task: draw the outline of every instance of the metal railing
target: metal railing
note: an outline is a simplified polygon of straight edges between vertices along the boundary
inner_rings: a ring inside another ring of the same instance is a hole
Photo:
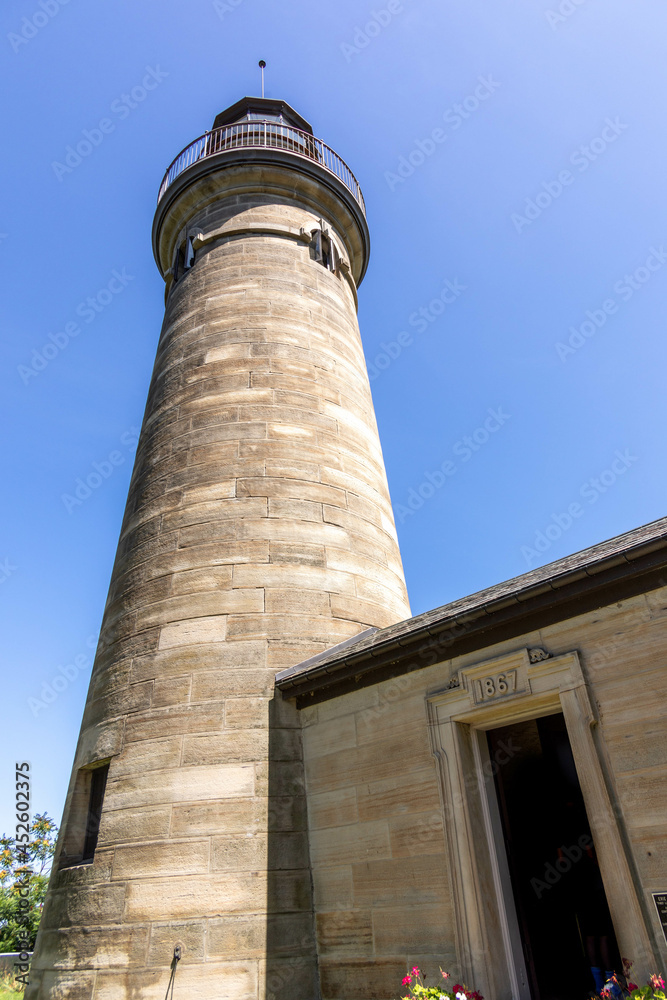
[[[291,127],[267,121],[249,121],[223,127],[209,132],[195,140],[176,157],[165,173],[158,195],[158,204],[176,178],[195,163],[206,157],[232,149],[258,147],[282,149],[317,162],[335,175],[352,193],[365,215],[365,205],[358,182],[344,161],[327,145],[307,132]]]

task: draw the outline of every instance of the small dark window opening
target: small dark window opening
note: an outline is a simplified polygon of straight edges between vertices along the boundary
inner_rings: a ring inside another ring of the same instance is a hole
[[[172,268],[173,278],[174,285],[177,281],[182,271],[184,256],[183,251],[180,247],[175,250]]]
[[[93,766],[81,768],[77,775],[65,827],[62,847],[57,866],[62,869],[82,864],[92,863],[97,845],[99,833],[103,802],[109,768],[109,761]]]
[[[184,261],[184,270],[188,270],[193,266],[195,257],[195,252],[193,247],[192,238],[188,237],[185,244]]]
[[[109,764],[93,769],[91,776],[90,792],[83,850],[82,861],[84,862],[93,860],[98,839],[104,794],[108,775]]]
[[[330,271],[335,272],[338,266],[338,255],[334,243],[329,234],[321,229],[314,230],[313,238],[315,253],[315,259]]]
[[[176,248],[172,267],[173,279],[174,285],[183,274],[193,266],[195,258],[195,253],[192,238],[188,237],[184,244]]]

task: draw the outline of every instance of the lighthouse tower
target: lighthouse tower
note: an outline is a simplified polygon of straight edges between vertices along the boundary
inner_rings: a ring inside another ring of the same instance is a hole
[[[162,181],[153,228],[154,255],[167,287],[165,316],[43,919],[26,999],[162,1000],[172,975],[175,995],[192,1000],[314,999],[318,994],[306,803],[297,711],[274,690],[274,674],[372,627],[383,627],[410,615],[356,313],[357,289],[368,263],[369,237],[361,191],[352,172],[291,107],[281,101],[245,98],[216,117],[212,129],[179,154]]]

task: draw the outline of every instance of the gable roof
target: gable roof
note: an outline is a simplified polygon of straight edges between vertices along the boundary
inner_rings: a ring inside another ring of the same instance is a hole
[[[426,666],[583,613],[667,584],[667,521],[666,517],[494,586],[382,629],[371,629],[276,675],[276,686],[288,697],[296,697],[299,707]]]

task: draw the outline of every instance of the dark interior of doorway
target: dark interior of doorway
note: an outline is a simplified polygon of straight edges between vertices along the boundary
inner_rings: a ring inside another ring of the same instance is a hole
[[[591,967],[620,970],[620,958],[563,715],[556,714],[489,731],[487,735],[492,760],[507,762],[498,766],[495,781],[510,874],[532,1000],[576,1000],[588,997],[596,989]]]

